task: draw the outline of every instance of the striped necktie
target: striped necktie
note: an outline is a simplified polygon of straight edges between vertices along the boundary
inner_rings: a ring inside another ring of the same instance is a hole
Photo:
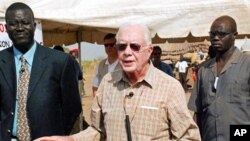
[[[27,107],[26,109],[28,93],[29,79],[30,77],[28,69],[26,62],[26,60],[22,55],[21,57],[21,68],[19,76],[18,85],[18,112],[17,129],[17,136],[20,141],[30,141],[30,132],[27,115]]]

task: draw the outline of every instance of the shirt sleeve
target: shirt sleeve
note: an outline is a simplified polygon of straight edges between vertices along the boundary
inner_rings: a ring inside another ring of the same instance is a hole
[[[98,89],[97,94],[94,99],[93,102],[93,104],[91,108],[91,120],[92,124],[85,130],[80,132],[80,133],[72,135],[75,141],[99,141],[103,139],[105,131],[103,120],[102,109],[102,97],[103,93],[102,93],[104,88],[104,84],[103,80]]]
[[[98,131],[92,127],[91,126],[86,129],[76,134],[72,135],[72,137],[73,137],[75,141],[100,141],[100,135]]]
[[[179,64],[179,63],[178,61],[175,65],[175,68],[178,68]]]
[[[199,96],[200,82],[202,68],[200,68],[198,72],[197,79],[195,82],[194,87],[191,94],[188,104],[188,108],[193,111],[197,113],[199,113],[200,110],[202,106],[201,103]]]
[[[171,124],[170,125],[170,131],[173,136],[173,140],[182,140],[199,141],[201,140],[200,135],[200,133],[198,127],[194,121],[189,110],[188,111],[185,93],[183,89],[182,88],[181,84],[176,82],[176,83],[173,88],[171,93],[168,98],[167,102],[168,112],[167,111],[168,118]]]

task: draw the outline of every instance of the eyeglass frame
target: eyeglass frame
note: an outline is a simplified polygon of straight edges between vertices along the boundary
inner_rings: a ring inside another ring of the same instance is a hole
[[[115,47],[116,43],[105,43],[104,46],[105,48],[110,47]]]
[[[237,35],[237,31],[233,32],[229,32],[215,31],[209,31],[209,37],[213,38],[217,36],[217,37],[221,39],[222,38],[226,37],[227,35],[232,34]]]
[[[129,45],[130,49],[134,52],[140,52],[142,47],[149,46],[147,45],[141,45],[137,43],[118,43],[114,46],[116,47],[118,51],[125,51],[126,50],[128,45]],[[125,45],[123,47],[120,45]]]

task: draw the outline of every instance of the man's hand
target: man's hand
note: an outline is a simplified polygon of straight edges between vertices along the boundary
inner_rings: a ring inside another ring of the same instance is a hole
[[[75,141],[73,137],[69,136],[51,136],[49,137],[42,137],[35,140],[33,141]]]

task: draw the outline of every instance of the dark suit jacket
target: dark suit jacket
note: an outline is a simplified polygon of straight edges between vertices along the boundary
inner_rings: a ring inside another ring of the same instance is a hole
[[[31,71],[27,105],[27,108],[29,123],[31,130],[31,134],[32,140],[42,136],[55,135],[68,135],[76,119],[79,115],[82,109],[78,86],[77,74],[74,65],[74,61],[70,55],[44,47],[38,44],[35,53]],[[11,134],[13,126],[15,106],[15,101],[17,92],[16,73],[13,46],[0,52],[0,141],[11,141]]]

